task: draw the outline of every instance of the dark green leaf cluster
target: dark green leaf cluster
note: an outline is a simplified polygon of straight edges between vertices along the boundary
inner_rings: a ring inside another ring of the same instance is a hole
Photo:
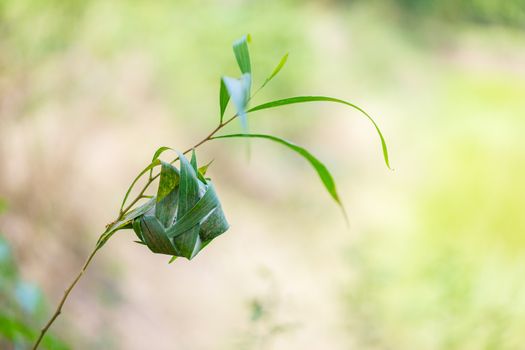
[[[180,169],[166,162],[162,162],[157,195],[143,206],[143,213],[133,219],[132,227],[139,239],[138,243],[145,244],[154,253],[164,254],[191,259],[215,238],[226,231],[229,227],[213,185],[210,180],[205,178],[205,168],[197,168],[197,161],[194,151],[190,163],[183,154],[179,153]]]

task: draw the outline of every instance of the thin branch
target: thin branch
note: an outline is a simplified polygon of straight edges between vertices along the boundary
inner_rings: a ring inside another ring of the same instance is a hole
[[[89,256],[79,273],[68,288],[64,292],[64,294],[57,307],[57,308],[52,316],[45,326],[42,328],[39,336],[34,345],[32,349],[35,350],[37,349],[45,334],[50,327],[60,314],[61,314],[62,308],[70,293],[82,276],[91,262],[94,256],[99,249],[98,245],[92,252]]]
[[[61,313],[62,308],[71,292],[83,275],[96,253],[102,246],[97,245],[86,261],[79,273],[70,285],[64,292],[64,294],[57,307],[54,313],[46,324],[41,330],[40,334],[32,349],[36,350],[41,342],[46,333],[51,326]],[[152,177],[150,176],[147,182],[135,199],[124,209],[120,211],[118,217],[114,222],[121,220],[124,216],[139,200],[148,197],[144,195],[144,193],[154,180],[160,176],[160,172]],[[235,119],[238,115],[235,115],[226,121],[221,123],[207,136],[195,145],[182,153],[186,154],[202,145],[208,141],[221,129]],[[171,163],[173,163],[179,158],[175,158]]]
[[[227,125],[236,118],[237,118],[237,114],[232,117],[226,121],[218,125],[210,134],[193,146],[184,151],[183,154],[186,154],[202,145],[208,141],[210,141],[213,136],[220,130]],[[117,221],[121,219],[141,198],[144,194],[147,189],[160,175],[158,172],[155,176],[149,178],[144,186],[139,193],[139,194],[126,208],[122,210]],[[171,164],[175,163],[178,159],[178,157],[173,160],[169,163]]]

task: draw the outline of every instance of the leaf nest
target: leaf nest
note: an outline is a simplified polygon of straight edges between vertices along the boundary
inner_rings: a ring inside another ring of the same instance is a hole
[[[225,217],[219,200],[210,179],[205,179],[203,171],[198,169],[195,153],[192,154],[191,163],[179,152],[180,170],[168,163],[162,162],[159,185],[157,195],[144,205],[146,210],[138,216],[133,219],[132,226],[139,239],[138,243],[145,244],[152,252],[190,259],[194,257],[215,238],[228,230],[229,225]]]

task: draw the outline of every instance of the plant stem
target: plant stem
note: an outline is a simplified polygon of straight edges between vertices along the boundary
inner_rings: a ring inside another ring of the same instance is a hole
[[[54,313],[47,323],[41,330],[40,334],[33,347],[33,350],[37,349],[45,334],[52,324],[57,318],[60,314],[63,306],[70,293],[82,276],[91,262],[94,256],[99,249],[99,246],[97,245],[88,258],[79,273],[70,285],[64,292],[64,294],[57,307]]]
[[[64,294],[57,307],[54,313],[46,324],[41,330],[40,334],[32,349],[36,350],[41,342],[44,336],[48,330],[61,313],[63,305],[64,305],[69,295],[80,279],[83,275],[96,253],[102,246],[97,244],[95,248],[89,256],[79,273],[70,285],[64,292]],[[114,222],[121,220],[124,216],[140,199],[144,198],[144,193],[154,180],[160,176],[160,173],[154,176],[149,178],[147,182],[135,199],[123,210],[119,213],[118,217]],[[221,129],[235,119],[238,115],[235,115],[226,121],[221,123],[207,136],[192,147],[182,153],[186,154],[207,142]],[[174,163],[178,158],[176,158],[170,163]]]
[[[211,133],[195,145],[189,148],[182,153],[187,154],[192,150],[197,148],[208,141],[220,130],[227,125],[237,117],[237,115],[235,115],[226,121],[219,124],[215,129],[210,132]],[[121,213],[117,221],[121,219],[141,198],[144,194],[147,189],[155,179],[156,179],[160,176],[160,172],[154,176],[150,177],[144,186],[139,193],[139,194]],[[178,158],[178,157],[172,161],[169,163],[174,163]]]

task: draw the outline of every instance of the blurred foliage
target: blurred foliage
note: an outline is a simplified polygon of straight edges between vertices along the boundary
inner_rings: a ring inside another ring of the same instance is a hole
[[[0,197],[0,214],[1,214],[7,210],[8,209],[7,200],[3,199],[5,198]]]
[[[468,349],[520,349],[523,345],[523,330],[525,326],[525,283],[521,277],[525,271],[525,216],[523,210],[525,203],[525,148],[521,132],[525,127],[521,111],[525,111],[525,76],[497,70],[493,67],[482,69],[475,67],[459,70],[453,65],[439,65],[439,84],[429,85],[429,90],[418,95],[434,110],[425,110],[429,115],[421,120],[412,112],[408,118],[416,123],[427,123],[425,130],[433,131],[411,140],[419,146],[416,157],[423,163],[408,165],[407,171],[419,173],[418,180],[405,187],[409,201],[404,204],[403,222],[369,230],[349,252],[349,266],[356,272],[345,293],[350,333],[356,336],[360,348],[381,349],[402,349],[406,348],[463,350]],[[520,40],[513,44],[516,54],[520,54]],[[489,47],[494,40],[488,36],[483,44]],[[427,79],[434,79],[433,73],[428,72]]]
[[[236,342],[233,348],[240,350],[259,350],[272,349],[275,342],[280,338],[290,333],[295,331],[299,328],[297,324],[283,321],[282,316],[283,302],[280,288],[270,270],[263,268],[258,271],[261,280],[265,285],[265,291],[254,297],[247,303],[248,317],[245,329],[239,332],[236,338]]]
[[[521,28],[525,28],[525,2],[521,0],[506,0],[502,1],[486,0],[443,0],[439,1],[431,0],[372,0],[365,3],[391,10],[396,9],[400,14],[413,20],[430,19],[444,21],[450,23],[456,23],[467,22],[491,25],[501,25]],[[365,2],[362,0],[341,0],[350,4],[358,2]]]
[[[195,122],[207,124],[217,116],[216,89],[224,66],[235,72],[230,53],[223,50],[230,40],[249,30],[254,36],[254,59],[261,61],[255,79],[270,73],[279,57],[291,48],[290,59],[272,97],[320,90],[379,102],[375,108],[383,111],[380,123],[388,124],[387,139],[392,143],[395,172],[389,178],[400,179],[398,185],[384,184],[348,164],[335,171],[366,183],[364,177],[376,181],[351,205],[358,213],[375,191],[385,192],[371,205],[370,214],[349,251],[346,269],[352,277],[344,291],[342,316],[348,320],[347,335],[363,349],[520,349],[525,327],[525,287],[522,276],[525,271],[525,229],[524,200],[525,156],[522,132],[525,128],[525,79],[523,75],[523,31],[525,20],[525,1],[456,0],[314,1],[188,1],[176,4],[171,1],[118,1],[0,0],[0,100],[19,101],[21,108],[2,113],[0,119],[31,115],[26,111],[47,101],[65,107],[70,96],[79,96],[96,116],[129,118],[135,113],[134,94],[117,95],[119,87],[138,83],[120,80],[119,68],[128,63],[125,58],[146,56],[152,79],[144,85],[155,90],[143,99],[154,102],[159,95],[174,107],[176,118],[193,118],[199,112]],[[2,298],[3,339],[23,338],[32,319],[16,297],[18,278],[11,254],[5,255],[10,263],[2,263]],[[331,143],[349,135],[311,120],[305,122],[290,111],[290,118],[253,120],[260,126],[272,122],[291,135]],[[275,321],[272,303],[259,296],[250,304],[250,319],[243,348],[257,347],[259,334],[271,334]],[[426,46],[416,44],[394,19],[409,19],[410,32],[424,35]],[[103,98],[95,99],[83,80],[106,74],[107,80],[90,81]],[[317,222],[319,203],[290,202],[307,210]],[[272,210],[289,221],[290,210],[272,202]],[[425,20],[436,20],[445,25],[433,27],[418,26]],[[332,237],[336,235],[329,223],[320,222]],[[304,247],[315,237],[300,234]],[[126,73],[145,68],[132,62]],[[348,149],[348,158],[361,156],[359,148],[354,154]],[[260,220],[282,220],[269,215]],[[316,266],[325,263],[321,259],[313,261]],[[312,112],[306,107],[300,117]],[[280,165],[287,166],[288,157]]]
[[[392,0],[403,10],[413,16],[420,16],[433,17],[450,21],[470,21],[487,24],[498,24],[515,26],[525,28],[525,2],[521,0],[507,0],[503,1],[483,0],[443,0],[439,1],[429,0]]]
[[[27,349],[36,338],[38,333],[37,329],[45,319],[47,315],[47,310],[42,293],[38,287],[21,279],[9,246],[6,240],[0,234],[0,348],[5,349]],[[42,344],[44,349],[60,350],[69,348],[67,346],[52,335],[48,335],[44,339]]]

